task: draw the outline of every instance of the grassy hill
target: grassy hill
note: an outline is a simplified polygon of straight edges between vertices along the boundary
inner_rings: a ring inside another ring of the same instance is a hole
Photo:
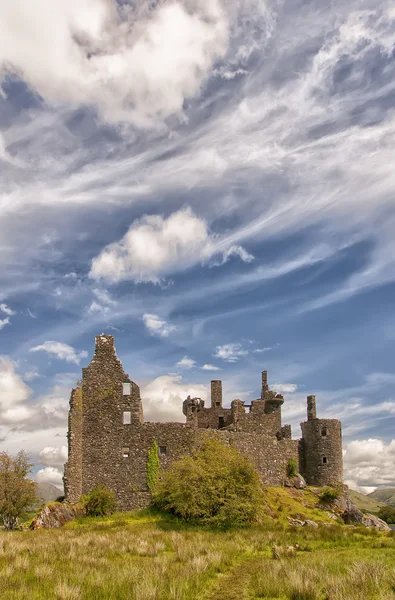
[[[381,502],[376,499],[371,497],[371,495],[365,495],[350,489],[349,491],[351,498],[354,503],[362,512],[375,514],[386,504],[383,502]]]
[[[326,511],[318,509],[318,495],[311,490],[271,488],[265,491],[266,513],[260,525],[244,529],[228,531],[185,524],[169,516],[149,510],[115,514],[109,518],[83,518],[60,529],[10,532],[0,532],[0,576],[2,584],[2,596],[7,600],[226,600],[323,600],[357,600],[393,598],[395,555],[395,535],[359,527],[347,527],[331,520]],[[318,528],[290,526],[286,517],[311,518],[321,524]]]
[[[375,500],[389,505],[395,508],[395,488],[379,488],[375,490],[375,491],[368,495],[368,497]]]

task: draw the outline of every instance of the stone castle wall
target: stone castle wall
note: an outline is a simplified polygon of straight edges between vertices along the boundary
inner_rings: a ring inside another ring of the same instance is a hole
[[[100,483],[106,485],[116,493],[118,508],[124,510],[147,506],[150,496],[146,481],[148,452],[156,440],[158,445],[160,463],[164,469],[183,455],[191,453],[206,435],[212,435],[241,450],[255,463],[261,475],[263,483],[268,486],[283,485],[289,459],[299,457],[300,467],[310,484],[323,485],[341,478],[341,434],[338,421],[313,419],[313,410],[309,411],[309,421],[302,425],[303,441],[291,440],[291,426],[281,424],[281,407],[284,398],[268,389],[266,371],[262,375],[262,389],[261,398],[252,402],[247,408],[242,400],[233,400],[231,408],[222,408],[222,385],[220,381],[212,381],[211,408],[204,408],[204,403],[198,398],[187,398],[182,405],[187,423],[145,423],[139,388],[124,371],[116,354],[113,336],[97,336],[94,356],[89,366],[83,369],[82,387],[72,391],[69,418],[69,456],[65,471],[65,486],[66,498],[73,503]],[[327,431],[326,440],[322,439],[322,424],[326,424]]]
[[[68,421],[68,461],[65,466],[64,481],[65,496],[72,502],[78,502],[82,493],[82,391],[80,387],[72,390],[70,401],[70,405]]]

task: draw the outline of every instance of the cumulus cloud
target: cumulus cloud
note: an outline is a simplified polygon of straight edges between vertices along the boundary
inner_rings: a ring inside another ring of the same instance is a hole
[[[172,421],[185,422],[185,417],[182,412],[182,404],[189,394],[192,397],[199,397],[206,401],[208,397],[208,391],[205,385],[197,384],[188,384],[184,383],[181,375],[171,374],[158,377],[151,382],[141,388],[141,394],[144,410],[145,419],[148,421]]]
[[[196,361],[192,359],[187,356],[184,356],[181,360],[177,362],[177,366],[182,368],[186,368],[189,369],[196,365]]]
[[[212,371],[216,371],[221,370],[220,368],[214,365],[205,363],[201,368],[203,370]]]
[[[165,275],[207,260],[216,254],[222,253],[223,257],[221,264],[227,261],[231,256],[236,255],[246,262],[250,262],[253,257],[242,248],[233,246],[229,247],[225,239],[221,240],[210,232],[206,221],[195,214],[189,206],[175,212],[166,218],[159,215],[144,216],[133,223],[126,234],[119,242],[115,242],[105,247],[99,255],[93,259],[90,274],[93,279],[105,279],[111,282],[118,282],[124,280],[132,280],[138,283],[149,282],[158,283]]]
[[[38,471],[34,479],[39,483],[48,483],[54,485],[58,487],[63,487],[63,474],[58,468],[48,466]]]
[[[395,456],[395,439],[388,443],[382,440],[373,438],[362,440],[355,440],[348,443],[345,447],[343,452],[344,458],[344,463],[345,481],[350,487],[364,491],[383,485],[390,486],[395,486],[395,474],[394,470]]]
[[[128,121],[141,126],[150,125],[177,113],[182,113],[184,100],[198,94],[202,84],[210,73],[217,58],[224,55],[228,47],[229,27],[227,17],[218,0],[201,0],[197,3],[185,2],[158,3],[150,12],[140,2],[117,9],[115,0],[60,0],[56,2],[45,2],[45,18],[36,18],[41,4],[36,0],[27,4],[22,0],[11,3],[3,2],[0,29],[0,74],[15,73],[24,79],[48,104],[95,105],[106,119],[112,121]],[[20,43],[14,43],[16,36]]]
[[[67,362],[74,363],[78,365],[82,359],[87,357],[88,353],[85,351],[77,351],[72,347],[67,344],[55,341],[45,341],[43,344],[30,348],[30,352],[44,351],[60,360],[64,360]]]
[[[62,469],[64,464],[67,460],[68,456],[67,445],[62,445],[61,447],[47,446],[40,451],[39,456],[40,463],[49,467],[54,467]]]
[[[142,318],[145,325],[149,331],[153,335],[157,335],[160,337],[168,337],[171,332],[175,331],[176,327],[168,323],[157,315],[153,314],[145,313]]]
[[[235,343],[237,344],[226,344],[217,346],[214,356],[223,360],[231,363],[236,362],[242,357],[248,355],[248,350],[244,349],[241,344]]]
[[[31,397],[31,390],[23,381],[21,377],[16,371],[17,364],[6,356],[0,356],[0,423],[9,425],[18,423],[30,417],[32,413],[32,409],[26,404]]]
[[[10,308],[4,303],[1,303],[0,305],[0,309],[1,311],[9,316],[12,316],[16,314],[16,312]]]

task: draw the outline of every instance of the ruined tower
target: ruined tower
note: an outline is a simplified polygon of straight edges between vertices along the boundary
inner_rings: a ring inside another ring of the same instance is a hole
[[[316,417],[316,397],[312,395],[307,397],[307,421],[301,424],[302,434],[302,438],[300,446],[300,467],[303,475],[309,484],[318,486],[329,485],[336,485],[343,480],[342,434],[341,429],[341,422],[336,419],[320,419]]]

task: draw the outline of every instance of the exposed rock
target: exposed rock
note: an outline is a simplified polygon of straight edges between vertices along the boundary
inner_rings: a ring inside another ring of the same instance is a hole
[[[315,522],[311,520],[306,520],[303,525],[306,526],[316,528],[318,528],[318,524]]]
[[[84,515],[84,509],[79,505],[73,505],[65,503],[54,503],[45,505],[30,525],[30,529],[36,530],[42,528],[57,528],[61,527],[66,523],[71,521],[76,518]]]
[[[300,520],[287,517],[288,522],[293,526],[295,526],[302,527],[305,523],[305,521]]]
[[[289,477],[285,479],[284,484],[285,487],[293,487],[297,489],[305,489],[306,487],[306,482],[302,475],[298,474],[297,475],[293,477]]]
[[[341,515],[342,518],[346,525],[347,524],[352,524],[357,523],[362,524],[364,514],[354,505],[353,507],[350,507],[350,509],[345,511]]]
[[[369,514],[363,516],[362,523],[367,527],[373,527],[382,531],[391,531],[391,528],[381,519],[373,515]]]
[[[336,513],[326,512],[327,517],[333,519],[333,520],[337,520],[338,519],[338,515],[334,514]]]

